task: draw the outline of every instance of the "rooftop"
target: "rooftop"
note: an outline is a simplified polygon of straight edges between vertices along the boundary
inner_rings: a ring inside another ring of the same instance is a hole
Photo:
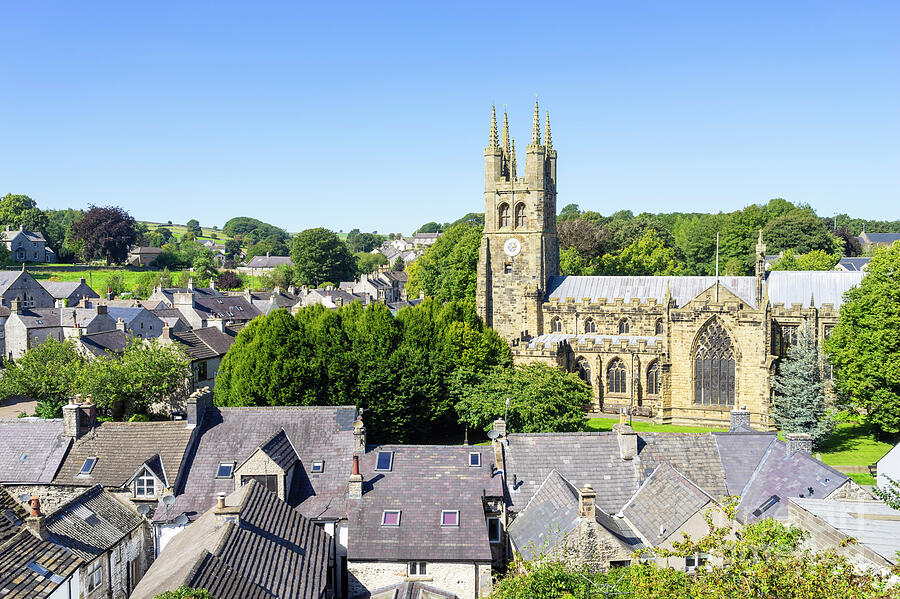
[[[0,482],[49,483],[53,480],[70,446],[71,439],[63,436],[62,419],[43,419],[30,417],[5,420],[0,420]]]

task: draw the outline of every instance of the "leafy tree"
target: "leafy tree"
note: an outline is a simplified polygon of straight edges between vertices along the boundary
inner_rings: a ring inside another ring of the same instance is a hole
[[[186,229],[190,232],[196,237],[202,236],[202,229],[199,223],[196,219],[190,219],[186,224]]]
[[[557,218],[557,222],[564,222],[570,220],[577,219],[581,214],[581,212],[578,204],[570,203],[565,206],[561,209]]]
[[[811,435],[814,446],[819,446],[835,429],[835,421],[828,408],[825,392],[825,386],[819,368],[820,355],[812,325],[808,323],[799,329],[797,344],[789,349],[788,354],[780,363],[774,381],[775,394],[772,405],[772,414],[776,423],[784,433],[807,433]]]
[[[611,245],[604,252],[609,253],[614,253],[622,251],[636,240],[644,237],[651,229],[664,247],[675,248],[675,240],[670,230],[661,219],[654,215],[643,214],[636,217],[631,217],[631,211],[619,211],[613,215],[606,225]]]
[[[401,272],[406,269],[406,264],[402,257],[403,256],[398,256],[393,265],[392,266],[392,270],[395,272]]]
[[[237,273],[231,270],[225,270],[218,274],[218,275],[215,279],[217,288],[221,289],[230,290],[241,289],[245,287],[245,283],[242,277]]]
[[[424,224],[418,228],[417,233],[436,233],[441,232],[442,228],[441,224],[434,222],[429,222]]]
[[[162,271],[153,271],[141,273],[138,277],[137,282],[132,288],[131,292],[134,297],[144,299],[149,297],[157,286],[166,287],[172,287],[172,277],[167,268]]]
[[[72,225],[83,217],[84,212],[80,210],[66,209],[64,210],[48,210],[44,212],[47,220],[46,226],[43,232],[49,247],[56,252],[58,260],[62,262],[72,262],[80,249],[72,237]]]
[[[768,222],[764,230],[764,239],[770,251],[793,250],[803,254],[816,250],[822,250],[831,254],[838,252],[840,244],[810,208],[796,208]]]
[[[251,246],[261,240],[270,238],[274,236],[282,242],[286,242],[289,238],[287,232],[282,229],[250,217],[235,217],[226,222],[223,228],[223,232],[232,237],[241,237],[244,245]]]
[[[166,244],[174,240],[174,237],[170,229],[161,226],[147,233],[144,237],[144,243],[152,247],[162,247]]]
[[[295,284],[296,280],[296,272],[291,265],[282,264],[277,266],[271,271],[261,276],[259,280],[262,287],[269,289],[276,287],[280,287],[282,289],[286,289],[290,286]]]
[[[132,338],[124,352],[119,356],[102,356],[85,363],[79,372],[77,384],[84,394],[92,394],[99,407],[109,410],[116,417],[146,412],[148,407],[184,389],[191,374],[190,359],[178,345],[162,343],[155,339],[145,340]]]
[[[591,221],[579,218],[575,218],[558,223],[558,231],[560,248],[564,250],[571,248],[575,249],[584,261],[589,263],[607,252],[611,246],[608,229]]]
[[[298,281],[302,284],[316,286],[325,281],[345,281],[352,280],[356,273],[356,263],[346,246],[335,233],[323,228],[316,228],[303,231],[295,236],[291,253],[291,257],[296,273]]]
[[[769,217],[766,207],[752,204],[739,211],[730,214],[723,225],[720,237],[720,261],[724,264],[734,259],[733,272],[727,273],[735,275],[746,275],[754,272],[755,266],[755,247],[758,236],[758,231],[766,226]]]
[[[351,253],[369,252],[384,243],[385,237],[374,233],[362,233],[357,229],[353,229],[347,234],[346,243]]]
[[[844,226],[832,233],[838,238],[840,249],[844,256],[851,257],[855,257],[859,256],[863,253],[861,244],[856,235],[852,233],[848,227]]]
[[[453,222],[443,225],[441,231],[445,231],[450,228],[462,224],[470,225],[484,228],[484,213],[478,213],[470,212]],[[397,238],[402,237],[398,234]]]
[[[862,409],[871,423],[882,433],[900,433],[900,287],[897,283],[900,272],[900,243],[878,250],[869,264],[867,274],[858,286],[847,291],[841,308],[839,321],[825,345],[830,363],[834,366],[836,387],[845,403]]]
[[[215,599],[206,589],[198,589],[182,586],[176,589],[164,592],[155,596],[154,599]]]
[[[679,258],[676,250],[667,246],[654,230],[650,229],[641,237],[636,239],[617,254],[605,254],[598,263],[598,269],[601,274],[616,275],[671,275],[680,274],[685,268],[684,264]]]
[[[239,256],[242,249],[241,241],[233,238],[228,240],[224,244],[224,250],[226,259],[232,260]]]
[[[481,227],[469,224],[459,224],[451,227],[406,270],[409,276],[406,288],[412,297],[423,291],[428,295],[444,301],[467,298],[474,299],[477,281],[477,263],[482,231]]]
[[[137,240],[136,221],[126,211],[119,207],[110,206],[100,207],[92,205],[83,218],[72,225],[73,238],[83,243],[83,253],[86,259],[105,259],[107,264],[125,262],[129,249]]]
[[[562,275],[588,276],[593,273],[593,267],[575,247],[569,247],[560,250],[560,270]]]
[[[0,225],[9,225],[16,228],[23,226],[25,230],[43,232],[47,225],[47,219],[43,211],[38,208],[36,202],[26,195],[8,194],[0,199]]]
[[[288,245],[276,236],[270,236],[250,246],[245,253],[248,260],[256,256],[272,255],[273,256],[287,256],[290,252]]]
[[[21,357],[12,364],[8,364],[0,380],[0,398],[24,397],[38,400],[36,411],[39,416],[46,418],[59,418],[62,414],[62,408],[75,393],[75,384],[78,374],[84,363],[83,357],[79,354],[71,340],[61,342],[50,337],[45,342],[31,348]]]
[[[207,251],[197,256],[193,261],[192,265],[194,276],[201,285],[206,286],[209,280],[217,277],[218,271],[211,252]]]
[[[816,270],[824,271],[828,270],[832,270],[839,260],[840,256],[836,254],[830,254],[821,250],[814,250],[806,254],[801,254],[797,255],[792,252],[787,252],[771,266],[771,270],[811,271]]]
[[[491,428],[493,421],[506,413],[506,399],[510,399],[507,420],[507,430],[511,432],[556,432],[579,431],[584,429],[584,406],[590,404],[592,396],[590,388],[576,375],[551,366],[541,364],[517,365],[513,368],[495,368],[485,374],[473,375],[467,370],[457,375],[454,381],[453,392],[458,399],[455,408],[461,421],[474,428],[487,431]]]
[[[114,297],[121,295],[125,291],[124,276],[122,272],[116,272],[107,277],[107,293],[110,293]]]
[[[794,204],[782,198],[772,198],[766,205],[766,210],[769,219],[775,219],[780,217],[797,208]]]

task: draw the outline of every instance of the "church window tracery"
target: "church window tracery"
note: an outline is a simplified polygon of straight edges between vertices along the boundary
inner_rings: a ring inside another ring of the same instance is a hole
[[[627,318],[623,318],[619,323],[618,330],[619,334],[628,334],[630,331],[630,323]]]
[[[585,323],[585,333],[589,334],[596,333],[596,324],[594,320],[590,318],[588,318]]]
[[[526,208],[524,203],[520,203],[516,205],[515,212],[515,224],[516,228],[524,228],[526,225]]]
[[[627,392],[627,373],[625,364],[621,359],[617,358],[610,363],[607,372],[607,388],[609,393],[616,393],[623,394]]]
[[[661,386],[660,381],[660,370],[658,361],[654,361],[648,368],[647,373],[647,393],[653,395],[659,395]]]
[[[510,226],[510,209],[508,203],[502,203],[499,207],[499,228],[505,228]]]
[[[562,333],[562,322],[559,317],[555,317],[551,322],[551,328],[552,332],[557,333]]]
[[[733,405],[735,396],[735,355],[732,342],[727,332],[720,322],[714,320],[704,328],[698,339],[695,356],[695,403],[699,404],[720,405]]]

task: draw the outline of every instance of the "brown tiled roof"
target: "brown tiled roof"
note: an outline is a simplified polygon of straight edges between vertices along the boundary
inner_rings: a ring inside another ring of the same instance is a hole
[[[42,599],[48,597],[84,563],[79,557],[53,542],[41,540],[25,529],[7,541],[0,551],[0,595],[5,599]],[[39,566],[42,572],[28,566],[33,563]]]
[[[174,485],[193,431],[187,428],[185,421],[166,421],[162,422],[101,422],[89,433],[74,443],[54,481],[58,484],[85,485],[101,484],[105,487],[120,487],[130,479],[136,470],[157,453],[160,457],[165,473],[167,486]],[[87,457],[98,457],[97,462],[89,475],[78,475]]]
[[[20,530],[25,518],[28,514],[22,503],[16,498],[4,487],[0,486],[0,547],[9,538],[13,536]]]

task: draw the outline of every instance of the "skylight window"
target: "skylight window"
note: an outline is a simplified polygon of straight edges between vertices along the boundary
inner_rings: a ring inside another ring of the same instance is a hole
[[[224,303],[222,299],[217,299],[217,303],[221,304],[225,304]]]
[[[27,460],[28,456],[28,454],[24,452],[20,458],[20,462],[24,462]]]
[[[754,509],[753,514],[756,518],[760,516],[765,512],[781,500],[777,495],[773,495],[768,499],[755,510]]]
[[[476,452],[471,452],[473,453],[469,453],[469,467],[481,467],[481,454]]]
[[[93,456],[85,459],[85,460],[79,472],[79,475],[86,475],[90,474],[98,460],[97,456]]]
[[[18,526],[21,522],[17,515],[10,509],[5,509],[2,513],[5,518],[8,522],[14,526]]]
[[[441,513],[441,527],[459,527],[459,510],[443,510]]]
[[[379,451],[377,455],[376,467],[375,470],[378,471],[392,471],[393,452],[385,451]]]
[[[401,510],[384,510],[382,518],[382,526],[390,526],[399,527],[401,518]]]
[[[234,465],[233,461],[228,463],[219,463],[217,471],[216,478],[231,478],[233,473]]]
[[[311,472],[317,474],[324,472],[324,461],[316,461],[312,463]]]

